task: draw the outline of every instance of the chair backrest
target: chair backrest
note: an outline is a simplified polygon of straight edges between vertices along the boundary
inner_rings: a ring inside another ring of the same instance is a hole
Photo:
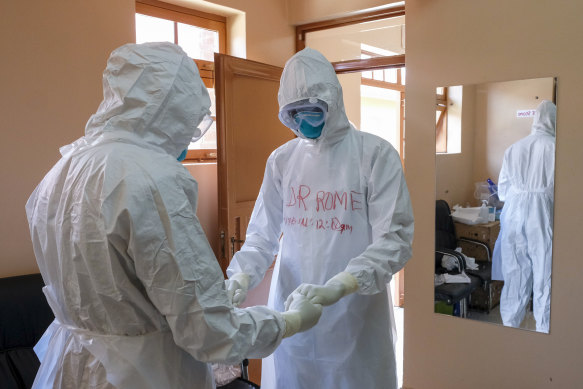
[[[435,246],[437,248],[441,248],[456,249],[456,242],[455,229],[448,203],[444,200],[437,200],[436,203],[435,231],[436,231]]]
[[[448,203],[444,200],[437,200],[436,203],[435,228],[435,249],[442,248],[455,250],[456,244],[455,228]],[[442,254],[435,253],[435,262],[437,267],[441,267],[441,262]]]

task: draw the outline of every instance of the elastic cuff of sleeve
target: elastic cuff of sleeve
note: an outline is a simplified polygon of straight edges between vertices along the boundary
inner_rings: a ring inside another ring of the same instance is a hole
[[[374,279],[372,274],[370,274],[362,269],[362,266],[353,266],[349,265],[344,272],[351,274],[356,280],[358,285],[357,293],[363,295],[368,295],[378,293],[379,289],[376,284],[376,280]]]
[[[289,311],[281,313],[284,319],[286,328],[284,333],[283,338],[289,337],[295,334],[299,331],[301,323],[301,319],[299,313],[294,311]]]
[[[351,274],[347,272],[341,272],[334,276],[330,281],[340,282],[345,288],[344,296],[355,292],[359,290],[359,286],[356,278]]]

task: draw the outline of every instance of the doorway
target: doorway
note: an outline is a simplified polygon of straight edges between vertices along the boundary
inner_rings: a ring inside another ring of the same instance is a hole
[[[300,26],[296,27],[296,35],[299,39],[296,43],[297,51],[309,47],[319,51],[332,62],[342,86],[345,107],[348,118],[357,129],[374,134],[388,141],[399,153],[403,166],[405,157],[405,82],[406,78],[405,57],[405,8],[398,6],[386,10],[363,15]],[[393,318],[396,330],[395,350],[399,385],[402,386],[403,357],[404,307],[405,303],[404,288],[404,269],[394,276],[388,287],[393,308]]]

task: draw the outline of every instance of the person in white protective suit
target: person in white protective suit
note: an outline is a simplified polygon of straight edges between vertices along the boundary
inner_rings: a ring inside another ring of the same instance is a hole
[[[280,120],[298,136],[276,149],[267,160],[264,178],[249,224],[244,245],[235,255],[227,270],[229,278],[228,289],[234,297],[234,303],[240,303],[248,290],[260,282],[278,250],[278,238],[283,235],[273,275],[268,305],[278,310],[295,300],[287,295],[307,295],[316,303],[326,305],[319,325],[289,340],[284,340],[272,358],[263,361],[262,388],[292,389],[319,388],[397,388],[395,356],[392,342],[391,309],[386,287],[392,276],[402,268],[410,257],[413,232],[413,216],[399,155],[389,143],[376,136],[356,130],[349,122],[345,112],[341,86],[333,68],[323,55],[307,47],[287,61],[281,78],[279,93]]]
[[[498,185],[498,196],[504,203],[501,215],[501,231],[496,243],[493,267],[500,267],[504,283],[501,296],[500,307],[503,324],[507,326],[519,327],[524,317],[532,292],[533,300],[533,310],[537,331],[549,333],[550,311],[554,193],[556,107],[552,102],[544,100],[537,107],[530,135],[511,145],[505,152]]]
[[[214,388],[214,381],[209,362],[238,363],[246,357],[257,358],[271,354],[283,338],[317,323],[322,308],[304,299],[283,314],[264,307],[234,308],[227,294],[223,275],[196,216],[197,183],[178,161],[193,138],[200,138],[208,126],[210,100],[193,61],[176,45],[169,43],[126,44],[112,52],[103,76],[104,100],[86,125],[85,136],[61,150],[63,156],[32,193],[26,207],[35,254],[46,286],[44,292],[56,317],[35,348],[41,363],[33,388],[92,388],[149,389]]]

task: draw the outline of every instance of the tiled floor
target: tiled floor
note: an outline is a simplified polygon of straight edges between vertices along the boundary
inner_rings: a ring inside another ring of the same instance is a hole
[[[485,312],[470,310],[467,315],[468,319],[477,320],[490,323],[502,325],[502,321],[500,313],[500,306],[498,305],[492,309],[489,315]],[[520,328],[528,330],[536,330],[536,323],[532,311],[528,310],[522,323]]]

